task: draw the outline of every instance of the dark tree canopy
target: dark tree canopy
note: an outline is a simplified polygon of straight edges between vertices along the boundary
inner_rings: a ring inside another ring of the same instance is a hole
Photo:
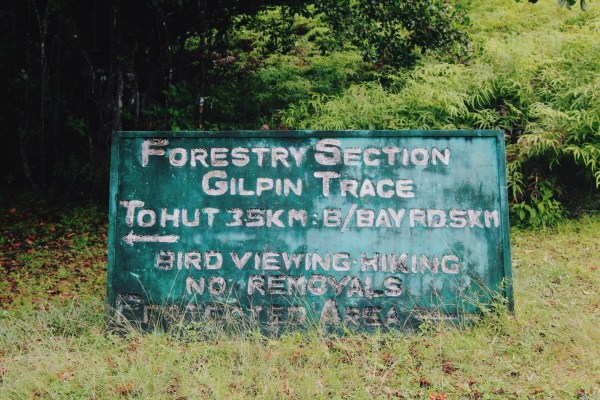
[[[228,77],[226,66],[232,58],[230,52],[232,35],[239,26],[249,23],[259,12],[280,6],[281,22],[260,28],[271,35],[269,51],[286,51],[293,43],[293,15],[317,16],[329,26],[332,41],[322,51],[349,45],[355,45],[368,61],[399,67],[410,67],[421,54],[429,50],[460,54],[466,50],[468,20],[443,0],[408,1],[328,0],[305,1],[283,0],[244,1],[238,0],[89,0],[6,0],[0,7],[0,81],[8,101],[0,121],[5,130],[5,148],[10,150],[1,165],[5,178],[2,184],[21,181],[38,188],[60,186],[65,192],[94,190],[106,187],[111,132],[123,129],[170,129],[169,116],[176,113],[192,116],[186,129],[206,129],[208,120],[207,111],[213,85]]]

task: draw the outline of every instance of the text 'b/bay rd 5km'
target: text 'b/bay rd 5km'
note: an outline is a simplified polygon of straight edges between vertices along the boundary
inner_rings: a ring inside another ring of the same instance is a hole
[[[190,322],[240,324],[255,323],[277,330],[318,323],[334,328],[367,329],[409,328],[431,318],[459,319],[478,312],[482,306],[503,297],[512,308],[511,275],[503,133],[499,131],[243,131],[239,132],[117,132],[112,143],[108,294],[110,309],[118,323],[130,322],[143,328],[177,318]]]

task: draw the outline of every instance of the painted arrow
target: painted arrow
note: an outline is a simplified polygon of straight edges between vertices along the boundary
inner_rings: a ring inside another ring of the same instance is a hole
[[[170,243],[175,243],[179,241],[179,236],[175,235],[135,235],[133,231],[132,231],[121,239],[132,247],[135,242],[141,242]]]

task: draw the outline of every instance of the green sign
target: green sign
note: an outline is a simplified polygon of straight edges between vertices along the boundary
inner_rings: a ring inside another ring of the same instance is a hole
[[[499,131],[246,131],[230,132],[117,132],[112,143],[108,283],[108,301],[117,321],[128,321],[143,327],[177,318],[202,323],[258,323],[278,329],[316,323],[342,328],[407,328],[428,319],[456,319],[475,313],[502,295],[512,308],[510,253],[503,134]]]

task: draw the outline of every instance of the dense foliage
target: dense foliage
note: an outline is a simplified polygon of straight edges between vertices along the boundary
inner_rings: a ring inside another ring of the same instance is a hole
[[[533,8],[517,4],[503,8],[491,5],[473,7],[471,14],[475,24],[474,39],[475,54],[469,62],[462,64],[443,62],[431,56],[413,70],[387,71],[376,80],[355,84],[341,95],[314,94],[311,100],[292,105],[281,114],[283,124],[297,128],[326,129],[500,129],[506,131],[509,186],[513,222],[534,225],[554,224],[567,214],[598,209],[600,180],[600,61],[600,43],[597,39],[600,28],[600,17],[597,10],[576,14],[569,14],[539,5]]]
[[[0,80],[9,102],[0,116],[7,152],[0,162],[4,184],[24,184],[39,188],[58,188],[70,194],[101,194],[107,189],[108,153],[112,130],[212,130],[257,129],[266,124],[272,129],[439,129],[502,129],[506,132],[510,196],[514,220],[530,224],[552,224],[569,213],[597,209],[600,180],[600,64],[598,60],[600,21],[598,10],[567,11],[576,1],[563,1],[564,9],[545,1],[534,6],[526,2],[418,1],[323,0],[313,1],[276,0],[249,2],[237,0],[201,1],[156,0],[149,2],[115,0],[90,4],[68,0],[12,0],[0,6]]]
[[[448,53],[457,56],[465,56],[469,41],[467,30],[469,26],[469,18],[449,5],[445,0],[416,0],[385,2],[381,1],[321,0],[326,21],[330,23],[334,35],[355,45],[367,60],[374,61],[387,65],[408,67],[414,64],[418,56],[416,50],[424,54],[429,48],[441,53]]]

